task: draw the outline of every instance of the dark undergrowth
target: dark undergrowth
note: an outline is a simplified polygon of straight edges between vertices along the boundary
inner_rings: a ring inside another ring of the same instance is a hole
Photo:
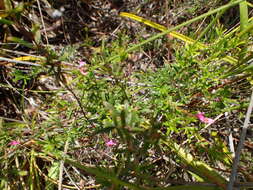
[[[58,189],[111,189],[170,190],[185,189],[189,190],[210,189],[253,189],[253,177],[252,152],[253,147],[250,111],[252,76],[252,3],[245,1],[193,0],[170,1],[134,0],[130,1],[112,0],[105,1],[93,0],[70,0],[58,1],[44,0],[28,1],[6,0],[0,2],[0,155],[0,189],[12,190],[17,189],[51,190]]]

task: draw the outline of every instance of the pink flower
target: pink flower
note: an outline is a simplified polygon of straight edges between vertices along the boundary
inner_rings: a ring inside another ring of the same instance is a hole
[[[214,123],[214,120],[210,118],[208,118],[204,116],[204,112],[198,112],[196,115],[197,118],[202,122],[207,124],[211,124]]]
[[[82,61],[80,61],[79,64],[79,68],[85,66],[86,64],[86,62]]]
[[[78,67],[80,72],[84,75],[88,74],[87,73],[87,71],[85,67],[86,63],[87,62],[81,61],[79,61],[79,66]]]
[[[9,145],[14,146],[20,144],[20,142],[18,141],[14,141],[16,140],[12,141],[9,143]]]
[[[112,147],[116,145],[116,142],[114,140],[110,140],[106,142],[106,146],[108,147]]]
[[[221,98],[218,97],[213,100],[216,102],[221,102]]]

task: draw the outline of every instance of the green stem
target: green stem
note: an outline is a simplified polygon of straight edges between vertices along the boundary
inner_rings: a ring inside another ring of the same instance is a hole
[[[210,11],[206,13],[192,19],[176,26],[170,29],[160,33],[147,39],[142,42],[131,47],[126,50],[126,53],[129,53],[133,51],[150,42],[154,41],[154,40],[163,36],[171,32],[179,29],[185,26],[193,23],[199,20],[216,13],[228,8],[232,7],[240,3],[245,0],[239,0],[232,2],[218,8]],[[112,57],[108,60],[109,62],[119,57],[119,55],[117,55]]]
[[[211,28],[223,14],[227,11],[229,7],[222,10],[223,11],[218,12],[216,16],[209,24],[199,36],[197,40],[197,41],[203,37]],[[232,2],[234,2],[234,0],[229,1]]]
[[[241,31],[242,31],[247,28],[248,24],[248,19],[249,21],[248,14],[248,8],[247,1],[245,0],[239,4],[240,8],[240,23]]]
[[[248,5],[246,0],[242,1],[239,5],[240,9],[239,8],[240,12],[240,31],[243,32],[246,28],[247,30],[248,24],[249,26],[248,9]],[[241,40],[245,41],[245,43],[241,49],[241,51],[239,55],[239,60],[243,60],[246,54],[248,49],[247,46],[248,33],[246,32],[247,33],[243,33],[242,37],[241,35]]]

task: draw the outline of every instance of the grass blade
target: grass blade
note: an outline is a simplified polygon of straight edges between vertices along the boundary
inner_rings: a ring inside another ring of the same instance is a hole
[[[110,181],[112,184],[119,185],[130,188],[130,189],[137,190],[143,190],[143,188],[137,186],[137,185],[123,181],[122,180],[117,178],[114,174],[106,172],[98,168],[94,167],[88,167],[83,165],[76,161],[69,159],[65,159],[64,161],[69,164],[75,166],[75,167],[85,171],[96,176],[96,177],[103,178]]]
[[[247,28],[249,20],[248,15],[248,5],[246,0],[245,0],[239,4],[240,6],[240,23],[241,31],[242,31]]]
[[[227,181],[218,173],[209,166],[203,162],[195,160],[191,154],[186,152],[185,150],[176,143],[171,141],[162,141],[162,143],[166,145],[172,149],[177,155],[181,160],[183,164],[187,165],[189,168],[189,170],[193,172],[197,175],[201,177],[206,181],[217,184],[220,187],[224,189],[226,188],[226,185]]]
[[[184,35],[177,32],[173,31],[173,29],[168,30],[166,27],[148,20],[136,15],[130,13],[122,12],[121,11],[120,16],[121,16],[130,18],[134,20],[145,24],[159,30],[163,32],[172,30],[170,31],[172,32],[168,32],[168,34],[189,44],[196,44],[196,45],[199,49],[203,49],[208,47],[208,45],[206,45]],[[232,64],[233,64],[237,63],[237,59],[234,58],[230,56],[227,56],[223,58],[223,60],[228,62]]]

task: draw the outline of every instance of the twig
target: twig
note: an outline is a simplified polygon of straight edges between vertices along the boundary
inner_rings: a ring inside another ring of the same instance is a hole
[[[237,176],[237,172],[240,159],[241,151],[242,150],[244,146],[244,142],[246,137],[247,129],[249,125],[250,121],[250,118],[253,106],[253,90],[252,92],[250,102],[246,115],[246,117],[243,126],[241,134],[240,139],[236,152],[235,157],[233,161],[233,164],[231,173],[228,185],[228,190],[233,190],[233,187]]]
[[[41,93],[46,93],[51,94],[56,93],[60,92],[58,93],[62,93],[69,92],[65,90],[61,90],[60,88],[56,90],[33,90],[25,89],[26,92]],[[1,84],[0,82],[0,88],[12,89],[18,91],[24,91],[24,89],[15,87],[9,85]]]
[[[74,97],[77,102],[77,103],[79,106],[83,115],[83,116],[87,121],[88,122],[89,122],[92,127],[96,127],[95,126],[89,119],[86,114],[83,106],[81,101],[77,96],[73,90],[66,84],[65,85],[64,79],[63,81],[61,74],[59,78],[60,81],[63,85]]]
[[[35,163],[35,168],[37,169],[40,174],[41,175],[47,180],[53,183],[53,184],[57,184],[59,182],[53,179],[54,178],[49,177],[41,171],[41,170]],[[65,185],[63,183],[62,187],[69,189],[75,189],[77,188],[73,186]]]
[[[0,116],[0,120],[1,119],[14,122],[25,124],[29,124],[29,123],[19,120],[8,118]]]
[[[235,150],[233,140],[232,132],[230,131],[228,138],[229,142],[230,152],[232,153],[232,157],[236,156],[235,155]]]
[[[25,184],[24,179],[22,175],[18,176],[20,177],[21,184],[24,190],[27,190],[27,188]],[[15,163],[18,170],[21,171],[20,166],[18,159],[18,157],[15,157]]]
[[[63,168],[68,177],[74,186],[79,190],[81,190],[78,186],[74,181],[68,172],[65,167]]]
[[[47,44],[48,46],[49,44],[49,43],[48,39],[45,25],[42,12],[41,9],[39,0],[37,0],[38,7],[41,19],[42,24],[44,31]]]
[[[12,89],[18,94],[28,101],[31,105],[32,105],[32,104],[29,98],[26,97],[21,93],[14,87],[12,85],[3,75],[5,81],[11,88]],[[24,93],[24,90],[23,91]]]
[[[64,162],[64,160],[61,160],[60,165],[59,180],[58,186],[58,190],[62,190],[62,186],[63,176]],[[70,140],[67,140],[64,147],[64,157],[66,154],[68,149],[69,141]]]
[[[199,131],[201,132],[206,129],[211,125],[214,123],[210,123],[208,124],[203,128]],[[215,123],[219,118],[223,116],[223,112],[222,114],[219,114],[214,120]]]
[[[14,50],[4,49],[6,48],[1,48],[1,50],[4,50],[2,51],[13,53],[18,55],[29,56],[42,59],[47,59],[45,57],[41,56],[34,55],[27,53],[22,52]]]

